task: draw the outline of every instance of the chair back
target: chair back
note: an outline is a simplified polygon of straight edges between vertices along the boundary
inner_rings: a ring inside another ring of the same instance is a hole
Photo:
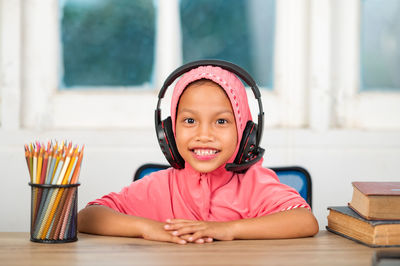
[[[300,195],[305,199],[308,204],[312,207],[312,182],[311,177],[309,173],[305,168],[298,166],[290,166],[286,167],[270,167],[269,169],[273,170],[277,175],[280,181],[280,182],[292,187],[297,190]],[[133,181],[136,181],[153,172],[168,168],[171,166],[164,164],[156,164],[148,163],[150,164],[145,164],[138,168],[134,175]]]
[[[270,167],[270,169],[274,171],[277,175],[280,181],[280,182],[292,187],[298,191],[301,196],[305,199],[308,204],[312,207],[312,182],[311,177],[309,173],[305,168],[298,166],[290,166],[286,167]]]

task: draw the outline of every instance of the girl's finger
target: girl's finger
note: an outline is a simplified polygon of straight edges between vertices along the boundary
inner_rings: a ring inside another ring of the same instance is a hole
[[[195,242],[194,240],[194,243],[201,244],[205,243],[209,243],[213,242],[213,239],[208,237],[204,238],[197,239]],[[182,235],[179,237],[187,241],[188,242],[193,242],[189,240],[192,235],[188,234],[186,235]]]
[[[182,239],[183,239],[188,242],[190,242],[189,239],[191,235],[189,234],[185,235],[182,235],[178,237]]]
[[[212,242],[213,240],[213,238],[209,237],[204,230],[201,230],[194,232],[188,240],[190,241],[188,242],[195,242],[199,239],[203,239],[208,242]]]
[[[184,225],[180,224],[165,224],[164,227],[165,230],[169,231],[176,230],[182,227]]]
[[[173,235],[178,236],[189,234],[193,234],[197,233],[202,230],[204,230],[204,227],[201,225],[190,225],[192,226],[188,226],[182,227],[173,231],[172,232]],[[195,240],[201,237],[197,237],[197,238],[192,241],[194,241]]]
[[[194,222],[193,220],[181,219],[167,219],[166,222],[169,223],[181,223]]]
[[[202,238],[198,239],[195,241],[195,243],[200,244],[206,243],[204,242],[206,241]]]
[[[172,235],[170,241],[171,242],[179,244],[187,244],[187,241],[186,240],[179,237],[175,236]]]
[[[190,223],[168,223],[164,225],[164,229],[169,231],[174,230],[178,230],[184,227],[193,226],[197,226],[201,224],[202,223],[196,222]]]

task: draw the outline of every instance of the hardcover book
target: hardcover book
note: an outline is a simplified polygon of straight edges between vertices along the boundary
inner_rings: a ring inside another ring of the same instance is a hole
[[[362,243],[371,247],[379,247],[400,246],[400,220],[368,220],[359,215],[347,206],[339,206],[337,207],[328,207],[329,213],[327,230],[350,239]]]
[[[353,182],[353,194],[352,199],[349,205],[352,209],[365,218],[369,220],[400,220],[400,182]]]

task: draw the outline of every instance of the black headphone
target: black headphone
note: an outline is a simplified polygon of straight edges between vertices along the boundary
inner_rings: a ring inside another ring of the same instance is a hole
[[[259,146],[261,140],[263,129],[263,122],[264,116],[260,92],[253,78],[242,68],[230,62],[219,60],[198,60],[186,64],[178,68],[168,76],[159,92],[157,106],[155,112],[155,125],[158,141],[162,151],[171,166],[177,169],[183,169],[186,163],[179,153],[176,144],[172,127],[172,122],[170,116],[164,120],[161,120],[161,110],[160,108],[161,100],[164,96],[167,89],[175,80],[183,74],[197,67],[210,65],[220,67],[235,74],[248,84],[258,102],[259,109],[258,120],[258,125],[252,121],[248,121],[244,130],[237,154],[233,163],[229,163],[225,165],[226,170],[236,172],[243,172],[262,158],[265,150]]]

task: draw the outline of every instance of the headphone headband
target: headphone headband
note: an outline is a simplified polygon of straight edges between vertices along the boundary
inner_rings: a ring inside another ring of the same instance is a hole
[[[261,96],[255,81],[246,71],[237,65],[227,61],[211,59],[201,60],[195,61],[185,64],[178,68],[168,76],[163,85],[159,93],[158,97],[163,98],[168,87],[179,77],[185,73],[191,70],[200,66],[205,66],[210,65],[220,67],[233,73],[240,77],[244,81],[252,88],[254,94],[256,99],[259,99]]]
[[[174,71],[168,76],[159,92],[158,97],[157,107],[155,111],[155,123],[156,127],[160,124],[161,120],[161,111],[160,107],[161,103],[161,99],[165,96],[165,93],[169,86],[179,77],[185,73],[191,70],[201,66],[205,66],[210,65],[220,67],[231,72],[239,77],[248,85],[249,85],[258,103],[259,108],[258,121],[258,129],[256,138],[256,142],[257,146],[259,145],[261,140],[263,129],[264,115],[262,103],[261,98],[261,94],[256,83],[249,73],[239,66],[227,61],[212,59],[208,59],[204,60],[199,60],[195,61],[185,64],[178,68]]]

